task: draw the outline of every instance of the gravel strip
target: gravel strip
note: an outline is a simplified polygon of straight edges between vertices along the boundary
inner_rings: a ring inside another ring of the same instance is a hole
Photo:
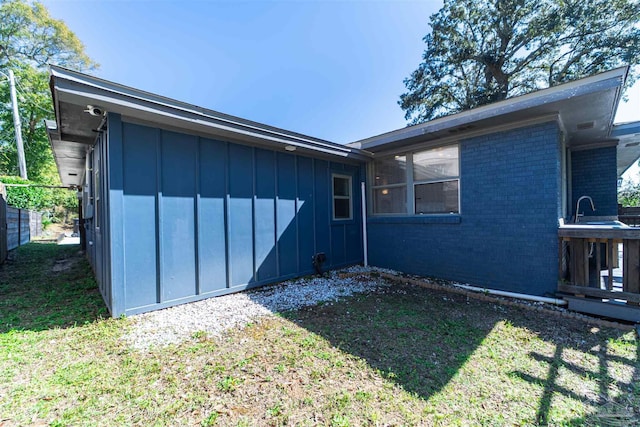
[[[134,321],[132,328],[123,338],[133,349],[142,350],[179,343],[194,338],[194,334],[204,333],[208,336],[214,336],[234,327],[241,327],[262,316],[332,301],[358,293],[372,292],[382,286],[390,286],[381,278],[372,278],[368,273],[375,272],[396,273],[391,270],[356,266],[331,272],[322,277],[316,277],[308,279],[297,279],[250,291],[236,293],[172,307],[138,315],[130,316]]]

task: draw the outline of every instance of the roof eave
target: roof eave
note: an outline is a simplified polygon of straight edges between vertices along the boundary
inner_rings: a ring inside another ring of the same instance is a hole
[[[360,149],[378,151],[383,145],[407,139],[420,137],[473,123],[481,120],[506,114],[580,95],[588,94],[606,87],[619,86],[621,89],[627,76],[629,67],[625,66],[582,79],[523,95],[440,118],[418,125],[403,128],[354,142],[346,145]],[[614,112],[622,90],[619,90],[615,102],[612,107]],[[608,128],[610,129],[613,124],[613,114]]]
[[[83,102],[93,102],[110,111],[145,120],[153,120],[153,116],[162,117],[163,123],[169,118],[177,124],[184,123],[198,127],[214,134],[236,134],[248,139],[255,139],[282,149],[288,145],[308,151],[322,153],[326,155],[364,161],[371,159],[369,152],[265,125],[181,102],[55,66],[51,66],[51,83],[57,117],[60,117],[58,107],[61,98],[79,105]]]

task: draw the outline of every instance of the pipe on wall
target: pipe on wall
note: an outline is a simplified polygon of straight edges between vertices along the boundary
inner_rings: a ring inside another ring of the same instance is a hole
[[[363,242],[363,263],[364,267],[368,267],[368,254],[367,231],[367,219],[366,215],[367,211],[366,204],[366,194],[365,184],[364,180],[361,184],[361,202],[362,220]]]
[[[526,300],[546,303],[558,305],[567,305],[567,301],[561,299],[544,297],[527,294],[517,293],[505,291],[482,288],[468,285],[456,284],[454,286],[467,290],[480,292],[487,293],[493,295],[502,296],[521,299]]]

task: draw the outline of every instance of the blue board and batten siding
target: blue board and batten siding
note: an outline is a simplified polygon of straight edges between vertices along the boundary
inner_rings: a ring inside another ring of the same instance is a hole
[[[558,219],[561,215],[561,139],[557,124],[552,122],[477,137],[460,141],[460,215],[432,215],[397,217],[371,216],[368,221],[369,259],[372,265],[394,269],[408,273],[443,278],[497,289],[541,295],[554,293],[557,285],[558,246],[557,233]]]
[[[109,225],[107,212],[108,206],[106,202],[108,197],[107,182],[104,172],[107,168],[107,134],[103,132],[99,134],[93,147],[87,154],[87,167],[85,181],[87,192],[86,197],[83,201],[83,209],[87,257],[92,267],[101,293],[107,306],[111,307],[112,298],[109,263],[109,239],[104,237],[109,235],[108,229]],[[102,177],[95,181],[96,173]]]
[[[199,137],[125,122],[118,115],[108,114],[109,221],[110,241],[109,254],[102,260],[110,269],[111,312],[113,316],[137,313],[236,291],[315,272],[311,260],[314,253],[323,252],[327,255],[326,269],[360,263],[363,257],[360,215],[349,221],[332,221],[332,173],[352,176],[352,195],[357,196],[364,166],[357,164],[341,163]],[[353,213],[360,212],[360,197],[353,197]]]

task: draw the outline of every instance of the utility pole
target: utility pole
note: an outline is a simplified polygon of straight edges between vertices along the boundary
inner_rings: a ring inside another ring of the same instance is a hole
[[[13,112],[14,127],[15,133],[18,157],[19,170],[21,178],[28,179],[27,174],[21,130],[21,124],[19,115],[15,85],[15,81],[13,71],[9,69],[9,75],[8,75],[10,86],[10,90]]]

